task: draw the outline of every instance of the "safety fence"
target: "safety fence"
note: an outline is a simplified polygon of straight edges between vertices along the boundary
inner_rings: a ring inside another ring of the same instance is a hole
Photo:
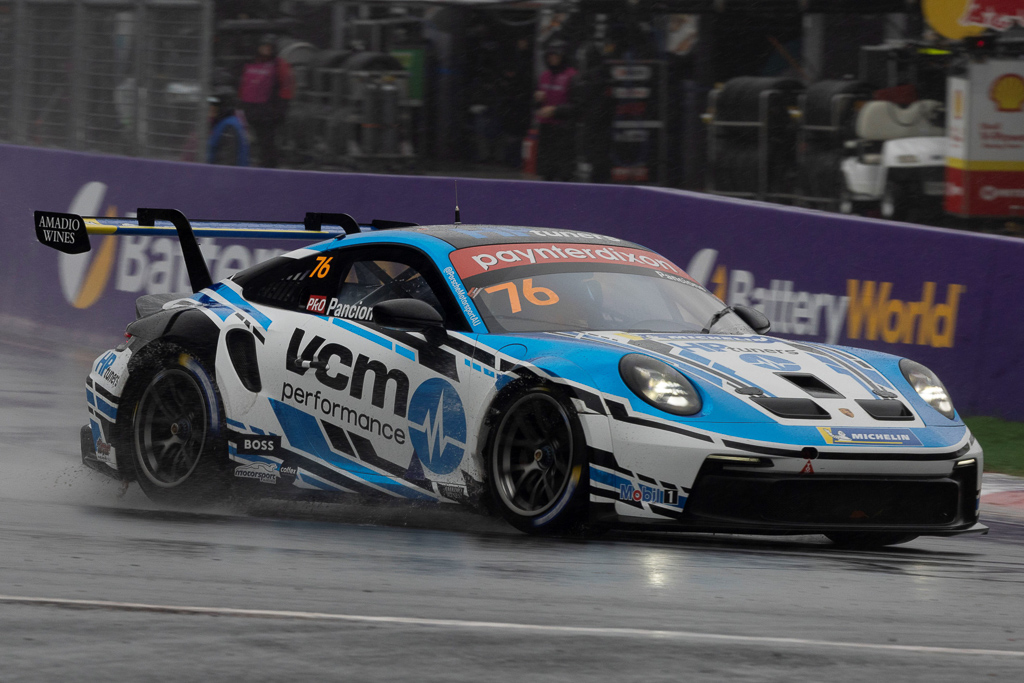
[[[911,358],[933,368],[948,385],[960,412],[1024,420],[1024,357],[1019,348],[1024,335],[1021,295],[1024,290],[1024,240],[930,228],[656,188],[459,179],[458,200],[466,223],[540,226],[602,233],[645,244],[673,260],[729,304],[749,304],[766,312],[778,337],[863,347]],[[0,237],[4,246],[0,270],[0,314],[67,331],[65,336],[100,331],[116,339],[134,313],[134,301],[140,294],[187,290],[187,278],[178,247],[170,238],[108,237],[94,240],[92,253],[75,256],[59,254],[35,242],[31,212],[42,209],[92,215],[124,215],[141,206],[170,207],[201,218],[300,221],[306,211],[346,212],[361,220],[380,218],[434,224],[454,219],[455,188],[453,179],[265,170],[163,162],[0,145]],[[202,246],[215,280],[262,260],[290,245],[210,239]]]
[[[206,101],[212,45],[212,0],[0,0],[0,140],[38,146],[176,160],[196,159],[199,141],[205,140],[208,111]]]

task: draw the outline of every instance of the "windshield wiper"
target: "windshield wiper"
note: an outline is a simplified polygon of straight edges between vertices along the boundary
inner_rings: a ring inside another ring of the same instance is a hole
[[[705,334],[710,333],[711,329],[724,317],[730,313],[735,312],[731,306],[726,306],[712,316],[701,332]]]

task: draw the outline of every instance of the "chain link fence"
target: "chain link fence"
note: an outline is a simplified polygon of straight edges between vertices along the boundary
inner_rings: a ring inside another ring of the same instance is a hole
[[[0,0],[0,141],[77,150],[180,160],[203,160],[201,148],[207,132],[207,100],[212,43],[213,8],[211,0]]]

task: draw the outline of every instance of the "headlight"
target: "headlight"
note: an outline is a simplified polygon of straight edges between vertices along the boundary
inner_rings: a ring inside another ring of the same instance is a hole
[[[642,354],[630,354],[622,358],[619,365],[620,374],[628,387],[638,396],[646,402],[664,411],[677,415],[693,415],[701,410],[702,402],[700,395],[694,387],[680,372],[663,362]]]
[[[902,374],[923,400],[944,416],[950,419],[954,419],[954,408],[948,393],[946,389],[935,373],[919,363],[904,358],[899,364]]]

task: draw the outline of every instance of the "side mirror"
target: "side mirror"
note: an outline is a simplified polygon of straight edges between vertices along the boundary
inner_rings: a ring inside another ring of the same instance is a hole
[[[409,298],[389,300],[373,306],[373,321],[380,326],[400,330],[428,333],[432,336],[438,332],[444,333],[444,319],[432,306],[423,301]]]
[[[736,314],[750,327],[759,334],[766,334],[771,328],[771,323],[763,313],[756,309],[741,305],[737,305],[732,307]]]

